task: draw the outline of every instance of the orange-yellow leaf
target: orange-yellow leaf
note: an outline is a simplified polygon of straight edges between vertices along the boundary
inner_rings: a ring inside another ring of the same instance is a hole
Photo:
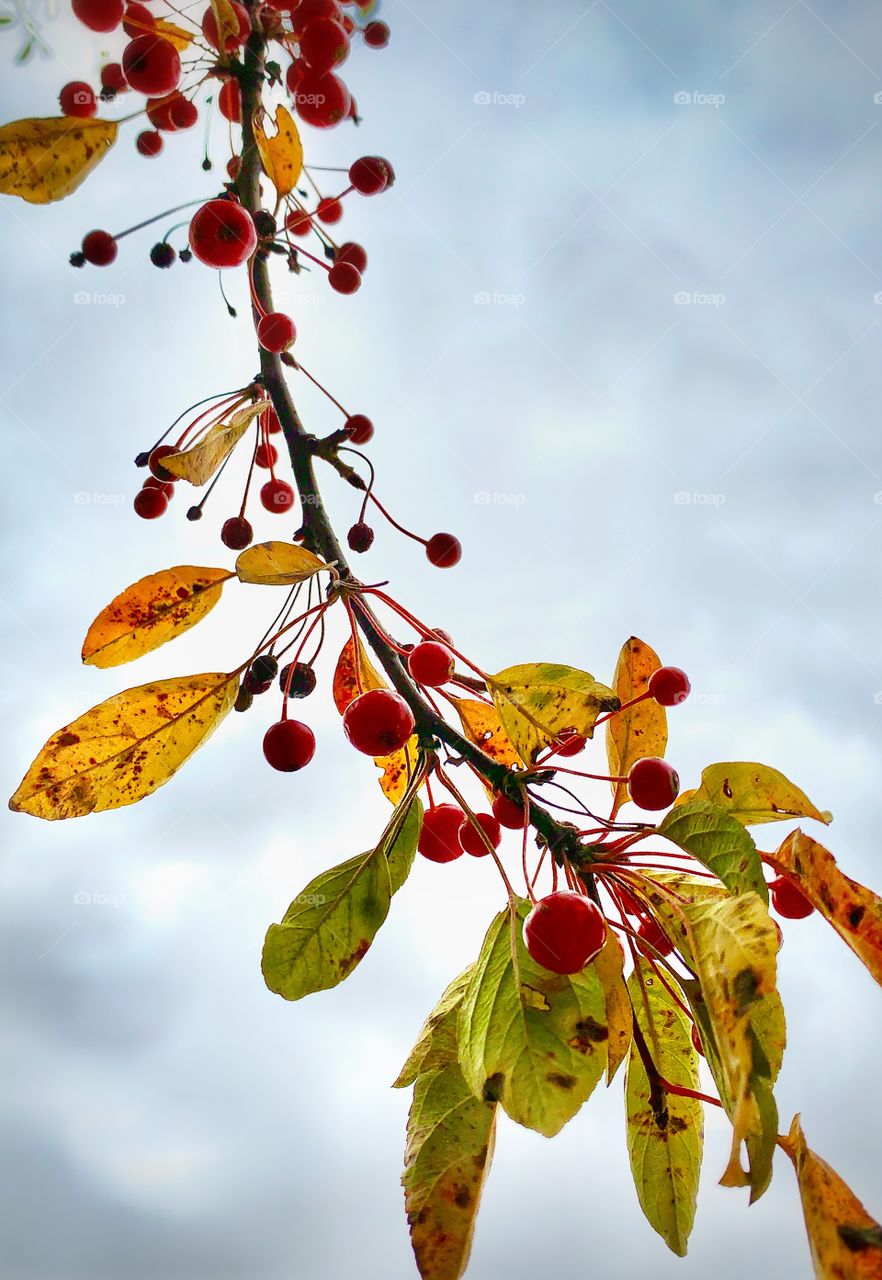
[[[152,31],[170,43],[180,52],[186,50],[192,42],[195,35],[168,21],[163,19],[156,19]]]
[[[665,709],[651,697],[609,718],[606,729],[606,743],[610,774],[616,777],[627,775],[635,760],[650,756],[663,757],[667,743],[667,719]],[[612,688],[623,705],[646,692],[650,675],[662,665],[657,655],[644,641],[632,636],[622,647],[617,663]],[[628,799],[627,784],[613,782],[613,816]]]
[[[226,48],[227,37],[234,37],[238,47],[239,37],[239,23],[238,18],[230,0],[210,0],[211,9],[214,15],[219,36],[219,47]]]
[[[796,881],[801,889],[862,961],[876,981],[882,985],[882,898],[841,872],[832,854],[824,847],[797,829],[787,837],[774,856]]]
[[[327,568],[325,562],[304,547],[296,544],[272,541],[249,547],[240,554],[236,562],[236,573],[240,581],[257,585],[289,586],[305,581],[321,570]]]
[[[342,715],[350,703],[362,692],[389,687],[373,666],[360,642],[356,646],[351,636],[341,652],[335,669],[332,686],[332,696],[338,711]],[[375,758],[375,764],[383,771],[379,780],[381,789],[393,805],[398,803],[403,796],[418,759],[418,740],[414,735],[404,747],[388,756]]]
[[[50,820],[82,816],[135,803],[166,783],[231,709],[238,689],[238,676],[215,672],[169,679],[126,690],[97,705],[54,734],[44,745],[9,804],[11,809]]]
[[[796,1115],[787,1139],[781,1139],[781,1145],[793,1163],[797,1176],[816,1280],[882,1280],[882,1227],[867,1211],[847,1185],[831,1167],[807,1147],[800,1123],[800,1117]]]
[[[31,118],[7,124],[0,129],[0,194],[16,195],[31,203],[44,204],[62,199],[74,192],[115,143],[118,130],[117,122],[95,119],[84,119],[64,116],[59,118]]]
[[[184,479],[195,486],[201,486],[207,483],[236,446],[255,417],[265,410],[265,402],[259,400],[240,409],[226,422],[219,423],[209,429],[195,445],[181,452],[164,457],[162,461],[163,467],[180,479]]]
[[[192,627],[206,616],[220,599],[224,582],[233,576],[228,570],[181,565],[144,577],[120,593],[98,614],[89,629],[82,648],[82,662],[100,668],[107,668],[131,661],[155,649]]]
[[[287,196],[297,185],[303,166],[303,148],[297,127],[289,111],[281,104],[276,107],[276,134],[268,136],[261,121],[255,117],[254,124],[254,134],[265,172],[275,187],[279,197]]]
[[[475,699],[452,699],[460,718],[465,736],[494,760],[508,767],[518,767],[522,765],[520,757],[504,730],[498,713],[495,707]]]
[[[752,762],[727,762],[710,765],[703,769],[701,784],[697,789],[680,795],[676,804],[682,804],[692,799],[708,800],[734,817],[744,826],[758,825],[776,821],[785,821],[795,817],[809,817],[826,824],[832,822],[832,815],[827,811],[819,811],[805,793],[775,768]]]

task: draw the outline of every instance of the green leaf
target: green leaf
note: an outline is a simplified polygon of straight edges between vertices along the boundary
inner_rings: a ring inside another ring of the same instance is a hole
[[[604,989],[593,964],[574,976],[556,975],[533,962],[522,941],[522,925],[531,904],[516,899],[516,914],[504,909],[492,922],[468,983],[459,1012],[460,1065],[474,1095],[499,1102],[512,1119],[551,1138],[574,1116],[601,1078],[607,1063],[608,1029]]]
[[[796,786],[777,770],[771,767],[751,762],[727,762],[708,766],[703,770],[701,785],[697,790],[683,794],[677,804],[694,798],[709,800],[747,826],[787,820],[797,817],[809,817],[826,824],[832,822],[832,815],[827,811],[819,811],[801,789]]]
[[[404,883],[412,865],[422,819],[422,806],[414,799],[406,812],[396,811],[386,833],[374,850],[357,856],[320,874],[292,901],[281,923],[269,926],[261,959],[264,978],[269,989],[289,1000],[334,987],[347,978],[366,953],[388,913],[392,894]]]
[[[703,1147],[703,1113],[700,1101],[666,1092],[663,1098],[664,1110],[658,1112],[651,1103],[650,1082],[636,1045],[631,1046],[625,1082],[629,1160],[640,1204],[647,1219],[674,1253],[684,1257],[695,1214]],[[696,1090],[700,1087],[697,1058],[691,1039],[692,1025],[647,961],[639,959],[628,983],[636,1019],[660,1075],[671,1084]]]
[[[418,1076],[457,1059],[458,1053],[457,1028],[458,1012],[474,966],[470,966],[448,986],[422,1028],[413,1049],[393,1086],[397,1088],[406,1087],[414,1083]]]
[[[606,745],[610,774],[616,777],[627,775],[632,765],[639,759],[650,756],[663,757],[667,743],[667,718],[665,708],[650,697],[609,718],[606,725]],[[662,665],[653,649],[633,635],[623,646],[618,659],[613,681],[614,692],[623,705],[645,694],[651,674]],[[613,782],[613,816],[628,799],[627,785],[623,782]]]
[[[716,875],[725,886],[735,892],[753,890],[767,903],[768,893],[762,871],[762,866],[753,840],[738,820],[709,801],[697,797],[672,809],[657,828],[659,834],[689,853]]]

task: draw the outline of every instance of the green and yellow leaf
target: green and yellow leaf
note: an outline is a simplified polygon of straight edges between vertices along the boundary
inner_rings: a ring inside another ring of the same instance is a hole
[[[606,744],[610,773],[614,777],[626,776],[635,761],[648,756],[663,757],[667,743],[667,718],[665,709],[653,699],[648,698],[610,718],[606,726]],[[613,690],[622,705],[645,693],[651,674],[661,666],[660,658],[648,644],[632,636],[622,647],[614,675]],[[627,784],[613,782],[613,816],[628,799]]]
[[[768,902],[768,893],[759,856],[752,838],[737,819],[712,802],[695,795],[692,799],[673,808],[659,825],[658,834],[689,853],[717,876],[723,884],[734,892],[752,890]]]
[[[624,965],[624,952],[616,934],[608,927],[606,944],[593,963],[595,969],[604,991],[608,1032],[606,1085],[611,1083],[619,1067],[627,1056],[632,1039],[632,1009],[623,975]]]
[[[31,118],[7,124],[0,128],[0,194],[16,195],[31,203],[43,204],[61,200],[75,191],[115,143],[118,131],[117,122],[95,119],[83,119],[64,116],[59,118]]]
[[[196,625],[211,611],[220,599],[224,582],[233,576],[228,570],[184,565],[175,567],[144,577],[121,592],[98,615],[89,628],[82,648],[82,662],[104,669],[132,661],[157,648]]]
[[[165,784],[211,733],[231,709],[237,693],[239,677],[221,673],[210,673],[163,680],[129,689],[97,705],[54,734],[43,747],[10,802],[11,809],[50,820],[82,816],[135,803]]]
[[[809,817],[826,824],[832,822],[832,815],[827,811],[819,811],[801,789],[796,786],[777,770],[768,766],[750,762],[729,762],[710,765],[703,770],[701,784],[698,789],[681,794],[676,804],[681,805],[694,799],[709,800],[746,826],[789,820],[796,817]]]
[[[457,1024],[459,1011],[472,970],[470,966],[449,984],[431,1013],[423,1025],[416,1042],[393,1087],[400,1088],[412,1085],[419,1075],[435,1070],[458,1058]]]
[[[273,541],[252,545],[239,555],[236,562],[236,574],[241,582],[260,585],[289,586],[305,581],[328,566],[321,559],[305,548],[297,544]]]
[[[264,171],[275,187],[280,199],[294,191],[301,174],[303,165],[303,148],[297,127],[289,111],[281,104],[276,107],[276,134],[268,136],[261,121],[256,116],[254,122],[254,133]]]
[[[458,699],[451,699],[459,716],[465,736],[487,754],[490,758],[507,767],[521,766],[522,761],[502,725],[499,714],[495,707],[475,699]]]
[[[240,409],[232,415],[229,421],[212,426],[198,442],[190,448],[162,459],[162,466],[179,479],[183,479],[197,487],[206,485],[238,443],[252,422],[266,407],[264,401],[258,401]]]
[[[618,710],[619,701],[613,691],[595,680],[590,674],[568,666],[548,663],[516,665],[488,678],[487,684],[505,731],[523,761],[531,766],[538,753],[567,728],[585,737],[592,737],[596,719],[602,712]]]
[[[357,646],[351,636],[340,653],[333,677],[332,694],[337,709],[342,716],[346,708],[360,693],[375,689],[389,687],[371,663],[359,639]],[[405,792],[416,767],[419,753],[417,738],[415,734],[404,747],[388,756],[375,758],[374,762],[382,772],[378,781],[383,792],[392,804],[397,804]]]

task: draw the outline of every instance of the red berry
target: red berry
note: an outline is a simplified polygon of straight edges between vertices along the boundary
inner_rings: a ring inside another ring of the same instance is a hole
[[[351,185],[359,192],[364,195],[374,195],[382,192],[389,183],[390,166],[383,158],[374,156],[365,156],[356,160],[350,167],[348,176]]]
[[[369,442],[374,434],[374,427],[372,421],[364,414],[355,414],[348,417],[344,425],[344,429],[347,433],[351,442],[358,445],[363,445]]]
[[[320,220],[327,224],[333,224],[339,222],[343,215],[343,206],[339,199],[326,197],[319,202],[316,212]],[[339,262],[339,254],[335,260]]]
[[[169,109],[169,115],[171,122],[176,129],[188,129],[194,126],[198,119],[198,109],[192,101],[182,96],[176,96]]]
[[[291,21],[295,37],[299,39],[305,30],[308,24],[321,19],[339,19],[340,13],[340,7],[336,0],[300,0],[299,4],[292,6],[293,10]]]
[[[126,91],[128,87],[121,65],[117,63],[107,63],[101,68],[100,77],[102,88],[107,95],[115,95]]]
[[[216,199],[208,202],[197,211],[190,224],[189,243],[197,258],[210,267],[226,268],[239,266],[249,258],[257,243],[257,235],[251,215],[240,205],[230,200]]]
[[[606,940],[606,924],[598,907],[586,897],[571,891],[562,891],[549,895],[536,903],[524,923],[524,940],[529,954],[536,963],[553,972],[560,974],[574,974],[581,971],[601,950]]]
[[[459,833],[460,841],[465,852],[475,857],[487,856],[490,851],[487,844],[467,816],[461,825]],[[501,833],[499,821],[491,814],[487,813],[477,813],[474,817],[493,848],[497,848],[501,840]]]
[[[236,516],[227,519],[222,526],[221,533],[221,542],[230,549],[241,550],[249,546],[253,539],[253,529],[249,521],[244,516]]]
[[[429,560],[435,567],[452,567],[460,561],[462,551],[460,541],[452,534],[441,532],[434,535],[429,539],[425,549]]]
[[[178,478],[161,465],[162,459],[180,451],[176,446],[164,444],[156,447],[149,455],[148,466],[152,475],[159,480],[166,482],[173,482]]]
[[[236,33],[227,35],[225,42],[225,52],[233,52],[247,39],[250,33],[251,25],[249,14],[246,8],[241,4],[233,0],[232,9],[238,22],[238,29]],[[220,37],[214,11],[209,6],[204,15],[202,21],[202,30],[206,40],[216,49],[220,51]]]
[[[96,114],[97,108],[97,98],[91,87],[85,82],[73,81],[64,86],[59,95],[59,101],[63,114],[70,117],[89,118]]]
[[[263,739],[263,750],[265,758],[272,767],[280,771],[291,772],[301,769],[312,760],[315,749],[315,738],[311,729],[304,723],[294,720],[283,720],[270,726]]]
[[[268,406],[260,416],[261,427],[266,430],[268,434],[275,434],[281,432],[281,425],[275,410],[272,406]]]
[[[441,804],[428,809],[425,813],[418,843],[419,852],[429,860],[438,863],[446,863],[461,857],[464,852],[459,834],[465,814],[458,806],[451,804]]]
[[[367,265],[367,255],[365,249],[359,243],[347,241],[340,245],[336,253],[335,262],[346,262],[355,267],[363,275]]]
[[[299,41],[300,49],[300,56],[314,74],[323,75],[345,62],[349,54],[350,44],[348,36],[342,25],[331,18],[320,18],[310,22],[305,28]]]
[[[299,236],[306,236],[312,231],[312,216],[307,212],[299,209],[291,212],[286,219],[286,228],[293,234]]]
[[[221,114],[229,121],[233,123],[240,123],[242,112],[241,90],[237,80],[232,78],[225,81],[218,94],[218,108]]]
[[[369,550],[374,540],[374,530],[363,521],[358,521],[350,528],[347,534],[347,541],[351,550],[357,553],[363,553]]]
[[[344,731],[350,743],[360,751],[374,757],[383,757],[401,749],[414,731],[414,717],[406,702],[397,692],[383,689],[375,689],[366,692],[354,699],[345,710],[343,718]]]
[[[307,73],[308,69],[302,60],[296,59],[291,62],[286,73],[286,85],[290,94],[294,96],[303,77]]]
[[[348,116],[350,105],[350,94],[344,83],[333,72],[319,77],[307,71],[300,79],[293,92],[294,102],[298,113],[305,122],[319,128],[332,127]]]
[[[618,904],[626,914],[633,915],[642,916],[643,912],[643,908],[638,900],[625,888],[617,884],[615,887],[615,897]]]
[[[649,810],[661,810],[671,805],[679,793],[679,778],[673,767],[660,758],[646,757],[635,762],[628,775],[628,788],[631,800],[641,808]]]
[[[454,672],[455,663],[454,654],[444,645],[433,640],[418,643],[408,656],[408,668],[413,679],[424,686],[439,687],[446,683]]]
[[[149,476],[142,485],[142,489],[156,489],[162,492],[169,501],[173,497],[175,490],[175,484],[173,480],[164,481],[154,476]]]
[[[106,266],[111,264],[117,256],[118,248],[115,239],[107,232],[103,230],[94,230],[87,234],[82,241],[82,252],[89,263],[98,266]]]
[[[390,30],[387,24],[381,21],[370,21],[364,29],[364,40],[366,45],[373,48],[382,48],[388,45],[390,37]]]
[[[293,320],[286,314],[279,312],[273,312],[264,316],[258,324],[257,329],[258,340],[263,348],[272,353],[279,353],[287,349],[294,341],[296,337],[296,330]]]
[[[255,454],[255,462],[257,466],[266,469],[272,469],[278,460],[278,452],[275,447],[271,444],[264,442],[258,445]]]
[[[146,113],[149,120],[155,129],[167,132],[175,132],[177,127],[172,117],[172,109],[181,96],[176,92],[160,97],[148,98],[146,105]]]
[[[145,487],[136,494],[133,504],[136,514],[145,519],[156,519],[166,511],[169,499],[161,488]]]
[[[572,728],[561,730],[552,744],[553,754],[564,757],[571,757],[577,755],[585,748],[587,741],[585,737],[579,734]]]
[[[114,30],[122,20],[124,7],[123,0],[72,0],[72,9],[78,20],[91,30],[104,33]]]
[[[814,909],[813,905],[793,880],[786,876],[780,876],[774,880],[770,884],[772,906],[779,915],[787,919],[804,919],[813,913]]]
[[[663,957],[673,952],[673,947],[656,921],[651,918],[646,918],[639,924],[638,935],[647,945],[647,950],[651,949],[652,954],[657,953]]]
[[[263,485],[260,491],[260,502],[266,510],[275,514],[286,514],[293,507],[295,495],[293,489],[286,481],[276,478],[272,478]]]
[[[361,275],[354,266],[346,262],[337,262],[329,270],[328,279],[332,288],[339,293],[349,295],[357,291],[361,284]]]
[[[156,35],[146,34],[135,37],[123,51],[122,64],[127,81],[132,88],[146,95],[160,96],[173,92],[179,83],[181,75],[181,62],[178,52],[170,42]]]
[[[675,667],[660,667],[651,674],[648,683],[648,690],[651,696],[662,706],[673,706],[685,701],[691,691],[691,684],[685,672]]]
[[[128,4],[123,15],[123,28],[126,34],[132,37],[136,37],[152,30],[155,26],[155,18],[148,8],[136,0]]]
[[[511,830],[522,830],[525,824],[525,812],[523,807],[503,794],[497,793],[494,797],[491,808],[494,816],[501,825]]]
[[[147,130],[138,134],[136,141],[136,147],[139,153],[146,157],[153,157],[157,155],[162,151],[164,144],[163,140],[159,132]]]

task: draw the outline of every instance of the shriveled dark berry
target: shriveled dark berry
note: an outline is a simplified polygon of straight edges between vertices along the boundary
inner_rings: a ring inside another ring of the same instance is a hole
[[[234,704],[234,710],[238,712],[243,712],[248,710],[251,706],[253,702],[253,694],[247,689],[243,683],[239,689]]]
[[[250,667],[250,672],[255,680],[261,683],[273,680],[278,672],[278,663],[276,658],[269,654],[263,654],[254,659]]]
[[[374,530],[364,522],[357,522],[348,530],[347,541],[350,549],[355,552],[366,552],[371,546],[374,540]]]
[[[187,520],[193,522],[200,520],[203,514],[203,508],[199,505],[194,505],[187,509],[186,516]]]
[[[177,256],[176,252],[173,246],[164,241],[162,241],[153,246],[150,252],[150,259],[153,265],[161,269],[169,268],[174,262]]]
[[[313,668],[305,663],[297,662],[293,664],[288,664],[280,671],[279,679],[280,691],[285,692],[289,674],[291,671],[291,680],[289,692],[289,696],[296,698],[304,698],[313,692],[316,686],[316,677]]]

